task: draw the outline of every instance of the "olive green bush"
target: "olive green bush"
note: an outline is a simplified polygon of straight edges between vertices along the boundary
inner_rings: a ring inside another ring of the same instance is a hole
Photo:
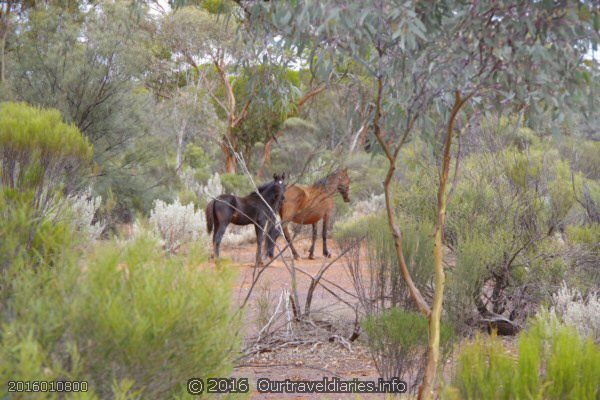
[[[336,224],[334,231],[334,236],[342,248],[351,248],[345,259],[347,268],[353,278],[353,282],[366,314],[374,314],[391,306],[402,306],[410,308],[413,304],[403,280],[400,271],[392,235],[385,215],[380,213],[363,216]],[[433,267],[432,240],[433,226],[425,221],[418,223],[408,218],[404,218],[402,222],[403,230],[403,243],[404,255],[415,284],[427,295],[431,292],[431,282],[433,274]],[[361,246],[365,246],[367,258],[366,265],[364,265],[359,250]]]
[[[91,159],[93,150],[89,142],[74,125],[64,123],[59,110],[38,108],[24,103],[5,102],[0,104],[0,160],[1,182],[3,187],[21,192],[30,190],[34,195],[34,208],[43,212],[52,206],[52,202],[59,191],[69,194],[76,188],[77,178],[85,173],[84,167]]]
[[[11,292],[10,284],[18,270],[26,267],[35,268],[54,265],[57,257],[73,243],[70,224],[62,217],[71,210],[61,206],[60,199],[74,192],[91,159],[92,147],[75,126],[64,123],[61,114],[56,110],[37,108],[24,103],[5,102],[0,104],[0,215],[3,221],[0,226],[0,291],[5,299]]]
[[[358,152],[351,155],[344,163],[348,168],[351,181],[351,200],[357,199],[361,200],[367,198],[372,194],[378,194],[383,192],[383,185],[382,183],[385,178],[387,161],[383,155],[379,154],[370,154]]]
[[[496,336],[486,337],[479,335],[474,340],[461,349],[451,383],[444,389],[443,398],[452,399],[581,399],[597,399],[600,392],[598,384],[600,377],[600,347],[590,339],[586,340],[580,337],[574,328],[560,324],[554,319],[546,315],[537,318],[528,329],[520,334],[516,354]]]
[[[588,178],[597,180],[600,179],[600,142],[596,141],[588,140],[578,137],[563,137],[558,141],[557,146],[562,155],[565,159],[569,160],[574,170],[581,172]]]
[[[39,215],[33,206],[34,200],[34,195],[32,191],[20,192],[10,189],[0,189],[0,253],[0,312],[2,311],[3,305],[15,291],[14,284],[19,274],[28,269],[43,270],[56,265],[65,253],[69,253],[71,248],[78,244],[69,221],[62,220],[54,221]]]
[[[239,196],[245,196],[253,191],[252,186],[246,175],[241,174],[221,174],[220,177],[223,188],[223,194],[233,194]]]
[[[122,246],[111,241],[97,246],[90,254],[83,257],[73,252],[63,255],[53,268],[34,270],[26,267],[13,277],[13,294],[0,310],[3,322],[0,328],[0,377],[4,388],[7,380],[30,380],[80,379],[89,381],[91,391],[102,398],[112,398],[116,391],[139,392],[143,398],[168,398],[184,392],[186,381],[192,376],[223,376],[229,372],[231,358],[238,346],[238,319],[232,315],[230,291],[233,275],[226,267],[216,271],[198,269],[198,264],[205,256],[196,249],[190,249],[187,256],[165,257],[153,240],[143,236]]]
[[[594,220],[598,183],[572,168],[570,161],[561,156],[554,143],[521,126],[514,117],[494,119],[481,119],[477,137],[466,137],[459,167],[452,166],[444,239],[449,257],[446,268],[448,288],[443,308],[457,331],[468,330],[478,325],[479,319],[500,315],[519,324],[536,312],[540,304],[550,300],[550,296],[567,276],[577,288],[592,287],[599,277],[592,266],[599,260]],[[436,220],[435,208],[438,173],[426,144],[417,140],[406,145],[401,152],[403,165],[392,188],[396,199],[395,207],[399,217],[433,225]]]
[[[445,306],[458,330],[473,325],[479,318],[497,314],[521,323],[548,297],[554,287],[560,284],[566,270],[565,259],[556,255],[563,245],[551,234],[556,227],[560,227],[564,218],[573,206],[572,198],[559,187],[563,185],[557,183],[564,165],[554,159],[556,153],[545,154],[534,149],[526,154],[510,148],[497,153],[474,154],[463,161],[463,176],[453,189],[451,202],[448,207],[447,241],[456,254],[456,265],[448,271],[448,300]],[[483,294],[486,286],[492,288],[485,298]]]
[[[407,311],[400,308],[393,307],[375,315],[370,315],[363,321],[362,325],[367,335],[367,343],[379,374],[386,380],[395,377],[406,378],[410,377],[412,383],[409,387],[409,391],[415,393],[417,385],[422,380],[427,352],[428,330],[428,324],[426,318],[419,313]],[[443,357],[447,356],[452,347],[453,332],[449,324],[443,323],[440,334],[440,346]]]
[[[189,167],[193,168],[194,174],[194,178],[199,182],[206,182],[210,178],[211,174],[210,169],[212,162],[211,158],[209,156],[201,146],[191,143],[186,146],[184,154],[184,161]]]

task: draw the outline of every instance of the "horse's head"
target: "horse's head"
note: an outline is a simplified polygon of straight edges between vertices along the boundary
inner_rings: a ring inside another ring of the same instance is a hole
[[[274,183],[276,183],[280,185],[284,185],[285,177],[285,173],[280,174],[282,175],[274,174],[273,177]]]
[[[276,194],[279,203],[283,202],[286,185],[285,180],[285,173],[280,174],[282,175],[274,174],[273,177],[273,184],[275,185],[276,189]]]
[[[338,174],[338,181],[337,188],[338,192],[342,195],[344,202],[348,203],[350,202],[349,193],[350,179],[348,173],[348,169],[344,167]]]

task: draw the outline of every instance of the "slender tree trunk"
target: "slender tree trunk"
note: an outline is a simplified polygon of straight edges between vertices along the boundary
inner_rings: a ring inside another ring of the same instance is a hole
[[[373,123],[374,133],[379,143],[383,149],[388,159],[389,165],[388,171],[384,183],[384,189],[388,222],[392,232],[396,252],[402,276],[407,285],[410,295],[420,312],[427,316],[431,313],[430,308],[412,279],[403,253],[402,240],[402,233],[395,220],[394,203],[391,191],[391,184],[396,166],[396,162],[399,153],[413,127],[416,120],[416,115],[412,116],[408,121],[403,135],[397,147],[392,151],[389,144],[385,142],[382,136],[380,126],[381,110],[383,91],[383,85],[382,78],[378,78],[377,85],[377,95]]]
[[[441,318],[445,279],[445,274],[443,266],[443,232],[445,223],[447,194],[446,191],[451,159],[450,151],[452,143],[452,138],[454,131],[454,126],[457,115],[461,108],[471,95],[461,99],[460,91],[455,91],[455,101],[451,111],[447,127],[443,151],[443,159],[439,185],[438,190],[437,221],[434,239],[434,278],[435,286],[431,312],[429,316],[429,334],[427,363],[422,385],[419,390],[419,399],[430,399],[434,397],[433,392],[439,361],[439,353]]]
[[[235,174],[237,170],[237,163],[234,152],[234,149],[231,148],[231,144],[226,142],[221,142],[221,148],[225,157],[225,172],[229,174]]]
[[[272,137],[266,142],[263,154],[262,160],[261,167],[258,174],[260,177],[264,177],[266,168],[270,165],[270,159],[272,147],[275,142],[277,138],[283,136],[283,132],[279,131]]]
[[[7,31],[4,29],[1,36],[0,43],[0,64],[1,62],[0,69],[0,82],[4,82],[5,80],[5,57],[6,37]]]
[[[237,168],[237,162],[234,153],[238,151],[237,145],[237,141],[232,131],[246,118],[250,104],[252,100],[252,96],[248,99],[239,114],[236,113],[236,100],[232,84],[229,80],[225,71],[224,56],[222,52],[219,52],[213,61],[226,92],[227,99],[226,106],[222,106],[227,114],[227,131],[225,137],[221,143],[221,147],[226,159],[226,173],[236,174]]]
[[[6,60],[6,55],[5,57],[6,49],[6,41],[9,29],[9,23],[11,8],[11,2],[9,1],[6,6],[5,12],[0,11],[0,82],[5,82]]]
[[[185,133],[187,126],[188,121],[186,117],[182,123],[179,130],[177,147],[176,162],[176,170],[178,173],[182,171],[181,170],[183,162],[183,158],[185,137]]]
[[[371,104],[367,109],[366,114],[361,125],[359,129],[356,133],[353,138],[349,149],[349,153],[352,153],[358,148],[364,147],[369,129],[370,114],[374,110]]]

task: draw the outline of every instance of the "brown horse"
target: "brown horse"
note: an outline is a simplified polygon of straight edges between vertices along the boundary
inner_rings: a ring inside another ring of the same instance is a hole
[[[317,236],[317,224],[322,218],[323,222],[322,234],[323,242],[323,256],[330,257],[331,255],[327,248],[327,227],[334,205],[333,196],[336,191],[341,194],[345,202],[349,203],[349,189],[350,181],[346,167],[335,171],[326,177],[318,181],[311,186],[292,185],[287,187],[285,193],[285,198],[281,207],[280,212],[283,230],[286,239],[289,244],[295,259],[300,258],[291,241],[288,226],[289,222],[306,225],[312,225],[312,242],[309,253],[309,259],[314,259],[314,249]],[[274,244],[268,243],[269,246]]]

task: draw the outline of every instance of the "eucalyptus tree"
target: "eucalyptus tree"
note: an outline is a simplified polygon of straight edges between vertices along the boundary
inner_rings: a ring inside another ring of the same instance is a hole
[[[548,109],[559,120],[564,116],[562,109],[572,105],[584,72],[583,60],[591,44],[598,40],[598,27],[591,22],[597,20],[598,7],[590,2],[572,2],[454,1],[423,2],[398,0],[338,1],[301,1],[267,2],[239,0],[246,13],[248,27],[265,35],[282,47],[300,53],[309,49],[311,66],[324,78],[330,76],[336,63],[352,60],[362,65],[369,75],[374,89],[372,120],[373,134],[390,164],[384,183],[387,214],[393,235],[401,272],[416,306],[429,320],[429,349],[425,376],[419,392],[420,398],[431,398],[439,357],[439,335],[445,279],[443,264],[443,234],[446,216],[447,192],[454,136],[461,113],[471,115],[477,110],[498,110],[527,107],[534,111]],[[435,145],[438,149],[440,170],[437,191],[437,220],[434,244],[435,293],[430,305],[412,281],[403,255],[401,230],[396,221],[391,186],[400,150],[410,137],[429,130],[437,137]],[[429,118],[436,113],[445,122],[435,125]]]
[[[39,2],[33,5],[18,19],[14,21],[15,28],[11,38],[11,47],[7,57],[6,85],[8,98],[60,110],[66,120],[75,124],[94,146],[94,154],[96,187],[106,199],[109,189],[116,194],[121,206],[134,204],[134,198],[145,193],[152,184],[141,167],[148,156],[148,149],[141,151],[134,146],[148,131],[147,117],[150,104],[147,91],[143,89],[142,82],[149,58],[149,35],[145,27],[150,24],[143,4],[133,7],[130,3],[117,1],[90,4],[86,7],[67,8],[50,2]],[[132,181],[139,178],[143,181],[135,188]]]

